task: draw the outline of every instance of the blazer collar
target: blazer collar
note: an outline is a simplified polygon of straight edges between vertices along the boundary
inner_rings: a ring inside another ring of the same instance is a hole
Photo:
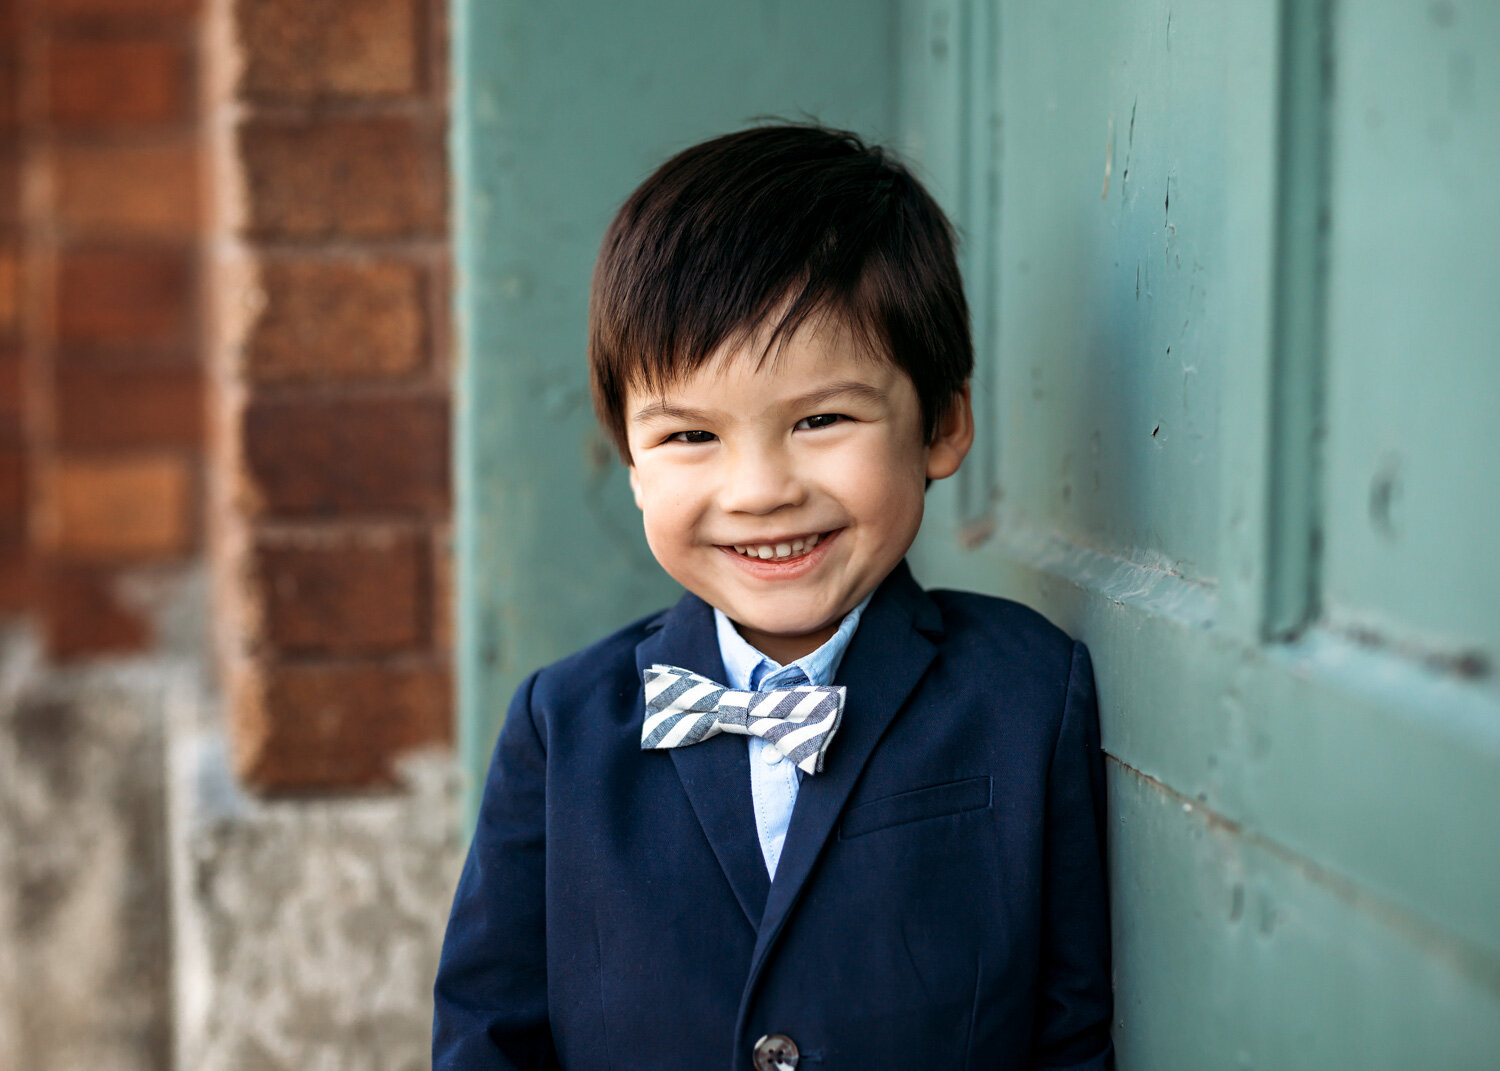
[[[796,904],[848,798],[877,745],[934,658],[942,624],[940,610],[915,581],[903,560],[878,588],[847,651],[835,681],[848,687],[843,722],[827,753],[822,773],[802,779],[776,877],[768,896],[744,996],[743,1016],[766,958]]]
[[[698,820],[752,928],[759,928],[770,884],[753,817],[748,751],[742,737],[724,734],[689,747],[674,748],[668,752]],[[686,669],[716,681],[724,681],[726,675],[719,650],[712,608],[689,592],[661,619],[661,627],[636,646],[637,677],[652,664],[662,663]]]
[[[849,688],[842,724],[826,756],[823,773],[803,778],[773,887],[767,875],[754,822],[747,749],[739,737],[726,734],[669,752],[690,803],[747,918],[759,931],[751,983],[797,899],[849,795],[874,748],[935,655],[932,639],[942,632],[941,614],[902,561],[884,580],[867,607],[835,679]],[[678,666],[721,682],[725,678],[711,607],[689,592],[660,620],[662,625],[635,648],[638,673],[657,662]]]

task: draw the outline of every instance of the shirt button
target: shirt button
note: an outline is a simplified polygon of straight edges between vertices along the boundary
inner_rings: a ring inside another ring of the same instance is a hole
[[[789,1037],[779,1034],[772,1034],[760,1038],[755,1044],[753,1052],[753,1061],[756,1071],[794,1071],[799,1061],[799,1053],[796,1045]]]
[[[785,759],[781,752],[768,742],[764,742],[761,751],[761,756],[762,760],[765,764],[773,766],[782,762]]]

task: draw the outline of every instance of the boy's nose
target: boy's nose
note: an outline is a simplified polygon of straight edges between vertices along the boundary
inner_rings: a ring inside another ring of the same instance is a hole
[[[788,506],[800,504],[805,499],[805,488],[791,460],[784,452],[768,450],[739,451],[732,457],[719,492],[719,505],[727,512],[766,514]]]

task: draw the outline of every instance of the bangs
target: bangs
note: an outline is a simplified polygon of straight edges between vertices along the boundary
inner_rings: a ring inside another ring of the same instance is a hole
[[[589,352],[595,409],[628,464],[623,411],[627,390],[658,390],[695,372],[726,344],[764,339],[758,360],[768,362],[797,330],[826,315],[845,325],[874,357],[892,361],[911,377],[922,402],[925,432],[930,436],[943,407],[963,386],[972,365],[967,316],[948,223],[939,208],[905,168],[846,132],[802,125],[760,127],[705,142],[670,159],[625,202],[604,238],[591,288]]]

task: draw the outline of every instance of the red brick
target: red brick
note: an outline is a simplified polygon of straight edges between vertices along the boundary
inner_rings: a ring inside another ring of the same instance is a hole
[[[180,342],[187,339],[195,295],[190,255],[185,252],[145,251],[75,251],[63,255],[57,272],[56,334],[63,342]]]
[[[0,336],[15,334],[19,327],[21,292],[20,251],[14,244],[0,245]]]
[[[46,9],[52,18],[105,17],[131,18],[146,17],[184,18],[191,17],[201,10],[205,0],[46,0]]]
[[[252,120],[240,127],[239,142],[247,194],[243,227],[250,235],[304,239],[334,236],[381,237],[442,234],[445,224],[445,149],[439,124],[401,117],[307,120],[301,121]]]
[[[203,376],[197,367],[145,367],[130,365],[76,363],[64,365],[57,370],[54,402],[57,440],[62,447],[111,448],[142,446],[198,447],[203,443]]]
[[[158,16],[179,18],[197,15],[206,0],[47,0],[47,9],[54,18],[83,16],[154,17]]]
[[[425,42],[417,24],[418,3],[403,0],[240,0],[236,9],[237,29],[245,64],[239,89],[247,97],[266,99],[309,98],[324,96],[380,96],[409,93],[419,88],[420,63],[417,51]]]
[[[167,455],[142,457],[62,458],[52,465],[50,496],[55,512],[55,551],[68,560],[102,561],[177,556],[189,550],[192,540],[192,480],[188,462],[180,456]]]
[[[400,376],[421,368],[426,355],[426,315],[421,271],[411,265],[390,261],[268,261],[261,266],[261,285],[267,300],[245,344],[246,374],[258,381],[319,381]]]
[[[366,662],[319,665],[276,666],[265,669],[263,678],[236,697],[234,728],[242,778],[258,789],[273,791],[384,786],[395,781],[394,759],[415,747],[451,743],[454,718],[451,675],[445,665],[434,663],[397,666]]]
[[[7,232],[16,230],[20,225],[21,199],[20,174],[20,162],[17,153],[5,151],[6,146],[0,146],[0,231]]]
[[[178,122],[191,116],[187,58],[183,46],[173,41],[154,39],[121,40],[117,39],[64,39],[52,41],[47,55],[48,82],[47,103],[49,116],[58,125],[109,126]]]
[[[26,533],[27,475],[26,454],[19,444],[0,446],[0,540],[13,541],[22,539]]]
[[[255,550],[257,588],[264,605],[265,638],[281,653],[353,654],[408,650],[426,645],[430,635],[430,569],[425,541],[411,533],[379,531],[354,534],[307,533],[273,539],[263,536]]]
[[[271,513],[302,516],[378,512],[446,513],[449,500],[449,444],[447,399],[428,397],[360,399],[306,399],[251,402],[243,417],[245,465],[258,501]]]
[[[199,222],[199,179],[196,149],[190,144],[141,145],[129,143],[59,148],[54,158],[55,219],[61,226],[76,232],[190,238],[196,234]]]
[[[150,625],[137,611],[121,603],[116,591],[116,576],[111,571],[53,565],[47,572],[42,605],[48,652],[55,658],[68,659],[107,653],[128,653],[144,649],[152,639]]]
[[[23,351],[17,343],[0,343],[0,441],[8,441],[13,438],[19,439],[24,416],[25,362]]]
[[[453,648],[455,630],[454,577],[454,560],[451,529],[445,524],[434,532],[434,572],[433,589],[434,623],[434,647],[441,652],[450,652]]]
[[[33,570],[27,542],[23,540],[6,541],[0,539],[0,612],[15,613],[32,609],[35,601],[34,597]]]
[[[19,111],[19,65],[14,54],[0,54],[0,133],[9,134],[18,129]]]

